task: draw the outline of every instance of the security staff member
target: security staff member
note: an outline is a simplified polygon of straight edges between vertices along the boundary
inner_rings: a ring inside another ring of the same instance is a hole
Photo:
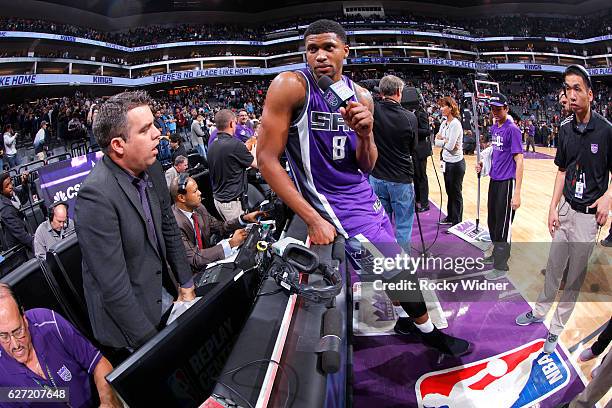
[[[415,115],[405,109],[400,105],[404,84],[400,78],[392,75],[387,75],[382,78],[379,84],[379,88],[383,99],[374,106],[374,124],[373,133],[378,152],[378,158],[369,179],[374,191],[380,200],[387,214],[390,218],[394,216],[396,229],[395,234],[397,241],[409,255],[414,215],[414,186],[413,182],[414,168],[412,155],[415,153],[417,121]]]
[[[216,140],[210,145],[208,153],[209,166],[215,206],[224,221],[235,219],[243,213],[243,197],[247,190],[246,170],[250,167],[257,168],[257,162],[253,154],[254,150],[249,151],[244,143],[234,137],[236,126],[236,116],[232,111],[225,109],[216,113],[215,121],[218,131]]]
[[[612,187],[609,183],[609,178],[612,171],[612,125],[601,115],[592,111],[590,105],[593,99],[593,93],[589,73],[581,66],[573,65],[568,67],[564,73],[564,88],[573,113],[563,121],[560,128],[559,145],[555,159],[558,170],[548,216],[548,228],[553,239],[545,275],[545,286],[539,297],[534,309],[518,316],[516,320],[517,325],[525,325],[543,321],[557,294],[564,269],[568,266],[567,281],[554,315],[544,348],[545,353],[552,353],[555,349],[558,338],[570,317],[587,271],[588,261],[594,247],[598,228],[606,223],[612,200]]]

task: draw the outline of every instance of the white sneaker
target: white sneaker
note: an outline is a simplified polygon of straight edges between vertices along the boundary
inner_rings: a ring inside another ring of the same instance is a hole
[[[558,340],[558,335],[554,335],[549,332],[543,349],[544,353],[549,354],[553,353],[555,350]]]
[[[518,316],[517,317],[515,321],[517,325],[524,326],[526,326],[532,323],[539,323],[543,322],[544,319],[540,318],[536,318],[533,314],[532,310],[529,311]]]

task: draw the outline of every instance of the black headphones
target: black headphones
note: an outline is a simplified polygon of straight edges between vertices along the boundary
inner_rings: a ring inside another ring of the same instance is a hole
[[[320,263],[317,254],[303,246],[295,244],[290,244],[284,249],[282,257],[276,257],[270,268],[270,276],[274,278],[277,284],[286,290],[290,294],[294,293],[302,297],[315,303],[320,303],[332,300],[339,294],[342,288],[342,277],[338,270],[339,262],[336,260],[332,260],[330,265],[324,263]],[[313,274],[317,273],[321,274],[326,286],[314,286],[310,284],[300,283],[300,271],[305,274]]]
[[[65,201],[57,201],[48,207],[47,212],[49,222],[52,222],[54,219],[54,212],[56,207],[60,205],[64,205],[66,207],[66,211],[68,212],[69,206],[67,202]],[[66,226],[68,222],[68,218],[67,216],[65,223]]]
[[[180,174],[178,180],[178,188],[177,192],[180,194],[186,194],[186,188],[189,178],[189,174],[185,172]]]

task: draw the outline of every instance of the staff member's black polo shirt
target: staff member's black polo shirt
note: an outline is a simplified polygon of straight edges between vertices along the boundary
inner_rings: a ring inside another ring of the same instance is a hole
[[[391,100],[385,99],[376,103],[374,111],[374,138],[378,153],[378,158],[371,174],[375,178],[387,181],[401,183],[412,183],[414,174],[412,155],[415,151],[416,143],[417,120],[413,113],[406,110],[398,103]]]
[[[220,202],[228,202],[233,201],[241,197],[246,190],[246,170],[253,162],[254,158],[243,143],[229,134],[220,132],[217,136],[217,138],[210,146],[208,152],[208,157],[210,176],[213,189],[213,195],[216,200]]]
[[[575,115],[571,115],[562,122],[559,134],[559,142],[555,159],[555,163],[561,171],[565,170],[565,181],[563,191],[564,197],[576,211],[585,212],[583,208],[591,205],[607,191],[609,184],[609,175],[612,170],[612,125],[601,115],[592,111],[590,121],[582,130],[576,122]],[[580,179],[580,173],[584,173],[585,187],[581,198],[575,197],[576,181]]]

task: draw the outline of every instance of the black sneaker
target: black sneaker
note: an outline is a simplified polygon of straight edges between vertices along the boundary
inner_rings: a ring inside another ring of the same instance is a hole
[[[436,328],[431,333],[421,333],[424,344],[437,350],[441,353],[456,357],[462,356],[471,352],[471,345],[468,341],[448,335]]]
[[[425,212],[430,210],[429,206],[424,206],[426,207],[421,207],[417,208],[416,212],[417,211],[419,213]]]
[[[452,225],[453,223],[452,221],[447,218],[445,218],[438,223],[441,225]]]
[[[421,331],[416,327],[414,322],[412,318],[408,317],[399,317],[394,327],[394,331],[398,334],[402,335],[417,334]]]
[[[612,247],[612,240],[605,239],[600,241],[601,245],[605,247]]]
[[[492,265],[494,263],[494,259],[493,255],[491,255],[484,258],[483,257],[482,263],[485,265]]]

